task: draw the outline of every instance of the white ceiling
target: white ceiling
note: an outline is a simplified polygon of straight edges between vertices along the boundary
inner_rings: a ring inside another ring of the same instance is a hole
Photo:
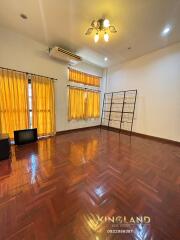
[[[92,1],[84,0],[0,0],[0,25],[11,29],[17,32],[27,35],[33,39],[43,43],[50,47],[57,45],[77,53],[89,61],[103,67],[112,65],[136,58],[154,50],[161,48],[176,42],[180,41],[180,0],[90,0]],[[117,29],[118,33],[110,35],[110,40],[107,44],[102,40],[95,44],[93,40],[93,36],[85,36],[84,34],[93,19],[97,19],[106,16]],[[172,26],[172,30],[168,36],[162,38],[161,32],[166,25]],[[27,14],[28,19],[24,20],[19,17],[21,13]],[[108,62],[104,61],[104,56],[108,57]],[[129,45],[132,49],[128,50]]]

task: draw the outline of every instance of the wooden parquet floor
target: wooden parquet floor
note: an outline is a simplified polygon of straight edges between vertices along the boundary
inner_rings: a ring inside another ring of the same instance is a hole
[[[0,162],[0,240],[117,240],[180,240],[180,201],[179,196],[180,174],[180,147],[133,136],[131,137],[102,129],[88,129],[90,130],[79,131],[41,140],[35,143],[17,147],[12,146],[12,162],[5,160]],[[126,224],[101,221],[99,217],[105,216],[111,218],[119,216],[133,217],[148,216],[152,219],[149,224],[145,223]]]

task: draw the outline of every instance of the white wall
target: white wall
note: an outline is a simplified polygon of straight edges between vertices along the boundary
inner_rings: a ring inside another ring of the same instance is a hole
[[[35,74],[39,74],[59,79],[55,83],[55,94],[56,116],[56,130],[59,131],[78,128],[97,125],[101,122],[99,119],[95,120],[81,121],[67,121],[68,105],[67,93],[68,75],[67,64],[51,59],[48,55],[48,46],[46,46],[19,34],[13,32],[2,28],[0,28],[0,67],[4,67],[30,72]],[[103,75],[103,69],[84,62],[75,66],[76,68],[85,72],[101,76]],[[103,90],[103,82],[101,88]]]
[[[121,65],[110,68],[108,72],[107,92],[132,89],[137,89],[138,91],[137,105],[133,130],[136,132],[164,138],[173,140],[180,141],[180,43],[178,43],[136,59],[125,63]]]

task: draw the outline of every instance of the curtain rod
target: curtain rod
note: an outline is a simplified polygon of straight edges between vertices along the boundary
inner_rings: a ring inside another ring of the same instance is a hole
[[[76,86],[68,85],[67,86],[67,87],[80,89],[92,91],[97,92],[102,92],[100,90],[94,89],[85,88]]]
[[[49,79],[57,81],[57,80],[59,80],[54,78],[41,75],[28,72],[21,71],[19,70],[13,69],[2,67],[0,67],[2,69],[9,70],[17,72],[24,73],[28,75],[28,74],[31,75],[36,75],[37,76],[49,78]]]

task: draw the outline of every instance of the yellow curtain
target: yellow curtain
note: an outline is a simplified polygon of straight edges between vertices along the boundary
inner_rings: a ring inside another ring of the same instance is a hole
[[[55,134],[55,119],[54,98],[54,86],[53,81],[48,78],[35,75],[32,75],[32,124],[35,129],[36,127],[38,131],[38,135],[41,136],[51,135]]]
[[[85,115],[85,91],[81,89],[75,88],[69,88],[69,106],[68,111],[69,109],[68,118],[69,120],[78,119],[83,119]]]
[[[27,75],[23,73],[18,72],[11,70],[0,69],[0,133],[5,134],[9,134],[10,138],[13,139],[14,137],[14,131],[17,130],[26,129],[29,127],[28,106],[28,82]]]
[[[100,94],[99,92],[87,91],[86,109],[86,118],[98,118],[100,115]]]
[[[99,87],[100,85],[100,77],[84,73],[71,68],[69,68],[69,81],[71,81],[83,84]]]

